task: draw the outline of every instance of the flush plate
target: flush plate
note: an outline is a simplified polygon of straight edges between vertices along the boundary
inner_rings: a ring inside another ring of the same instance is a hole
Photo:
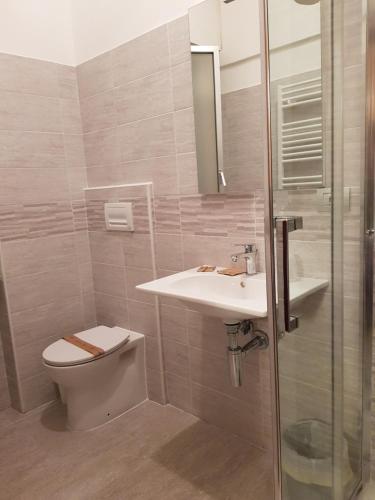
[[[110,231],[121,231],[130,232],[134,231],[133,210],[132,203],[120,202],[115,202],[111,203],[105,203],[104,207],[105,217],[106,229]]]
[[[323,188],[317,190],[318,206],[318,212],[330,212],[332,205],[332,188]],[[350,211],[351,187],[344,187],[344,200],[343,198],[344,209],[346,212]]]

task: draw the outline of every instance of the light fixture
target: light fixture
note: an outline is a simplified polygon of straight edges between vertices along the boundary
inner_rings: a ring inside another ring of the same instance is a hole
[[[304,5],[312,5],[317,3],[321,0],[295,0],[296,3]]]

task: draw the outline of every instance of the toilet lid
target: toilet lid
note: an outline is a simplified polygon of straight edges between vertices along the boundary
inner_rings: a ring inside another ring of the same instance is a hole
[[[42,355],[44,362],[50,365],[59,366],[76,365],[100,358],[62,339],[60,339],[49,346],[43,351]],[[129,341],[129,332],[121,328],[117,327],[110,328],[105,326],[99,326],[91,329],[80,332],[74,335],[77,337],[104,350],[104,354],[99,357],[102,357],[114,351]]]

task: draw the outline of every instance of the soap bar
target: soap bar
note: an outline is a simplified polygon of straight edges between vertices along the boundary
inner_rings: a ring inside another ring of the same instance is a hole
[[[197,272],[212,272],[217,268],[214,266],[202,265],[204,266],[200,266],[197,270]]]
[[[225,269],[219,270],[218,273],[221,274],[231,276],[236,276],[242,274],[244,274],[244,271],[240,269],[236,268],[227,268]]]

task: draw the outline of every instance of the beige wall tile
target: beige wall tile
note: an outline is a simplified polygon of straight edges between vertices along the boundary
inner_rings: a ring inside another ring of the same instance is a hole
[[[12,240],[41,237],[61,233],[68,233],[74,230],[72,215],[72,207],[70,201],[65,201],[29,204],[23,205],[19,204],[5,205],[0,205],[0,239],[5,240]]]
[[[363,81],[364,76],[363,71],[363,66],[359,64],[344,69],[344,98],[345,102],[344,117],[344,128],[350,128],[361,127],[363,124],[364,88]]]
[[[36,273],[65,267],[71,263],[75,258],[76,252],[73,235],[59,235],[46,238],[39,238],[30,240],[26,240],[6,242],[2,243],[2,261],[4,268],[6,277],[9,278],[22,276],[28,274]]]
[[[180,154],[185,153],[195,152],[195,136],[194,119],[193,108],[188,108],[183,110],[179,111],[174,114],[175,132],[176,148],[176,152]]]
[[[243,192],[260,188],[264,186],[263,163],[263,130],[259,125],[262,121],[262,86],[259,85],[224,94],[222,98],[223,122],[223,137],[224,167],[228,185],[227,192]]]
[[[133,300],[154,304],[154,296],[143,292],[134,288],[138,285],[142,283],[148,282],[153,280],[153,273],[150,269],[139,268],[127,267],[125,272],[126,280],[127,298]]]
[[[343,3],[343,8],[344,30],[345,35],[343,39],[344,48],[343,53],[343,62],[346,67],[352,66],[360,63],[362,59],[365,50],[363,36],[363,31],[362,27],[363,19],[363,12],[362,5],[358,2],[345,0]]]
[[[82,127],[84,132],[91,132],[108,128],[113,128],[116,124],[116,118],[114,97],[114,93],[111,89],[110,91],[102,92],[93,96],[81,100]]]
[[[101,263],[124,267],[125,263],[123,249],[123,240],[122,235],[116,235],[108,233],[98,232],[90,232],[89,235],[92,261],[96,263]]]
[[[163,304],[160,311],[161,313],[161,323],[162,335],[163,339],[171,340],[187,345],[187,310],[182,307],[177,307]]]
[[[110,51],[93,58],[77,67],[77,74],[79,89],[79,94],[82,99],[113,88],[114,84],[112,66],[112,52]]]
[[[15,343],[17,347],[47,338],[52,337],[56,338],[63,335],[72,334],[82,330],[84,326],[81,303],[77,300],[77,296],[49,303],[41,306],[35,307],[31,310],[25,310],[18,312],[12,314],[12,331]]]
[[[121,298],[121,297],[125,297],[125,277],[124,270],[122,267],[105,264],[101,264],[94,262],[93,265],[93,273],[95,292],[97,292]]]
[[[261,406],[262,394],[260,383],[259,364],[259,355],[257,352],[252,358],[253,363],[243,363],[243,377],[242,386],[238,388],[233,387],[230,382],[228,371],[228,364],[225,349],[219,356],[208,351],[204,351],[194,348],[190,348],[191,377],[193,382],[229,396],[233,398],[245,401],[250,404],[255,408]]]
[[[296,335],[289,335],[287,340],[280,348],[280,375],[289,379],[297,379],[302,383],[309,384],[320,389],[330,390],[332,381],[331,379],[332,367],[332,349],[330,343],[317,342],[306,337],[300,338]]]
[[[20,388],[17,380],[14,378],[8,375],[8,384],[11,401],[12,407],[19,412],[22,411],[21,398]]]
[[[80,283],[81,293],[84,294],[93,294],[94,290],[93,275],[92,265],[91,262],[87,262],[79,265],[79,271]]]
[[[56,300],[62,300],[69,297],[78,296],[80,292],[79,278],[76,263],[72,263],[64,268],[38,273],[15,277],[7,280],[7,286],[9,302],[9,308],[12,313],[40,306]]]
[[[255,212],[254,197],[250,192],[247,196],[221,195],[202,195],[186,197],[181,198],[180,206],[181,210],[181,221],[183,233],[213,236],[234,236],[243,234],[245,238],[255,238]]]
[[[188,350],[185,345],[165,338],[163,340],[163,347],[165,366],[166,372],[188,379],[190,376],[189,359]]]
[[[70,200],[84,200],[85,195],[84,194],[84,190],[87,186],[87,176],[85,168],[74,168],[76,167],[70,168],[70,167],[66,169],[66,174],[68,182],[70,195]]]
[[[142,333],[148,336],[156,336],[157,332],[157,323],[155,306],[156,305],[132,300],[128,300],[127,302],[129,314],[130,326],[131,329],[140,333]]]
[[[190,41],[189,20],[187,15],[182,17],[175,20],[168,24],[168,32],[169,44],[171,56],[171,64],[174,65],[184,62],[191,58],[190,45]]]
[[[158,371],[160,373],[162,370],[159,353],[159,346],[156,338],[147,336],[145,340],[146,356],[146,365],[147,369]]]
[[[67,99],[72,99],[77,100],[79,96],[78,95],[78,86],[76,68],[71,66],[63,65],[57,65],[57,75],[59,90],[59,94],[60,98]]]
[[[96,310],[95,295],[94,293],[86,294],[82,295],[82,302],[84,322],[84,329],[88,329],[97,326],[97,315]]]
[[[119,127],[118,131],[118,135],[120,147],[121,161],[126,162],[134,160],[172,155],[175,151],[174,142],[173,116],[170,114],[159,117],[148,119]]]
[[[0,171],[2,179],[0,190],[0,204],[5,205],[10,205],[15,202],[20,203],[44,203],[53,202],[70,199],[69,190],[65,169],[61,168],[55,168],[51,169],[45,168],[4,168]]]
[[[192,399],[193,413],[204,420],[210,422],[227,431],[233,432],[238,435],[244,437],[257,446],[263,447],[264,443],[264,438],[262,430],[262,423],[259,417],[259,408],[254,408],[246,403],[229,397],[217,392],[196,384],[192,384]]]
[[[173,271],[179,271],[183,270],[182,241],[180,235],[157,233],[155,238],[156,248],[156,264],[159,269],[167,269]]]
[[[4,167],[9,168],[26,168],[30,167],[39,168],[63,168],[65,164],[64,151],[64,139],[62,134],[56,133],[51,133],[19,132],[2,130],[0,133],[0,168]]]
[[[0,89],[15,92],[48,97],[59,97],[59,89],[57,75],[57,65],[53,63],[45,61],[1,53],[0,56]]]
[[[187,269],[205,264],[210,264],[218,266],[232,266],[233,264],[230,257],[237,249],[233,245],[243,243],[243,237],[233,238],[221,237],[199,236],[184,234],[183,238],[184,268]]]
[[[162,196],[154,199],[155,232],[158,233],[179,234],[181,230],[180,202],[180,198],[176,196]]]
[[[81,135],[64,134],[64,144],[66,163],[67,167],[82,168],[86,168],[86,163],[85,154],[84,143],[83,139]]]
[[[174,100],[174,110],[180,110],[186,108],[193,107],[192,77],[191,61],[189,60],[185,62],[172,67],[173,94]]]
[[[182,409],[185,411],[190,412],[192,411],[191,392],[191,388],[189,382],[184,378],[182,378],[170,373],[167,373],[166,376],[167,391],[168,397],[168,402],[172,405]]]
[[[152,256],[150,238],[149,234],[138,234],[135,232],[127,237],[124,241],[123,247],[125,262],[126,267],[135,267],[148,269],[152,269]]]
[[[308,418],[317,418],[331,423],[332,415],[332,395],[331,391],[325,390],[313,385],[307,385],[298,379],[281,377],[280,380],[280,398],[283,402],[283,414],[281,423],[283,427],[293,422]]]
[[[89,241],[89,236],[88,232],[84,231],[85,232],[75,232],[74,235],[76,254],[78,264],[84,263],[91,262],[90,246]]]
[[[60,104],[58,99],[39,96],[28,94],[21,94],[13,92],[4,91],[0,91],[0,129],[4,130],[21,131],[56,132],[61,132],[62,126],[60,116]]]
[[[87,231],[88,228],[87,209],[85,200],[71,200],[71,204],[73,220],[74,228],[75,231]]]
[[[47,402],[52,401],[57,398],[57,390],[55,385],[51,383],[51,381],[47,373],[41,371],[41,373],[23,380],[21,385],[22,389],[22,411],[26,412]]]
[[[162,404],[166,403],[163,396],[162,385],[162,378],[163,376],[161,372],[148,368],[146,373],[147,375],[147,384],[148,396],[150,400]]]
[[[193,153],[179,154],[177,156],[177,166],[179,189],[179,193],[182,195],[190,195],[198,193],[198,184],[197,165],[197,161],[195,152],[191,152]]]
[[[169,58],[167,32],[166,26],[162,26],[158,28],[122,45],[113,51],[114,77],[114,82],[116,86],[144,77],[167,68],[169,64]]]
[[[167,157],[144,159],[109,166],[90,168],[87,171],[89,187],[115,184],[119,184],[149,182],[153,182],[153,190],[156,196],[165,194],[178,192],[178,183],[175,156],[167,156]]]
[[[118,326],[124,328],[129,328],[129,316],[126,301],[122,298],[111,296],[95,292],[96,311],[97,321],[98,325],[103,325],[111,327],[114,326]]]
[[[17,361],[19,368],[19,375],[22,380],[26,378],[34,376],[44,371],[42,353],[45,348],[56,340],[56,337],[44,337],[46,338],[36,339],[33,342],[18,346],[16,354]]]
[[[222,356],[226,353],[227,345],[227,338],[224,324],[221,319],[207,316],[204,316],[198,312],[194,311],[188,311],[187,318],[187,322],[189,342],[190,346]]]
[[[82,134],[82,126],[80,104],[78,99],[61,99],[60,102],[62,122],[63,129],[64,133],[69,134]]]
[[[105,170],[109,165],[117,165],[119,161],[119,149],[117,139],[117,128],[109,128],[104,130],[88,133],[84,135],[84,143],[86,155],[86,163],[89,171],[91,167],[100,166],[104,166]],[[107,177],[103,176],[103,180],[110,180],[110,174]],[[98,185],[105,185],[106,181],[101,184],[95,184]]]
[[[172,90],[170,70],[168,69],[144,78],[116,88],[115,95],[116,102],[117,122],[120,125],[135,121],[153,117],[171,112],[173,108]]]

